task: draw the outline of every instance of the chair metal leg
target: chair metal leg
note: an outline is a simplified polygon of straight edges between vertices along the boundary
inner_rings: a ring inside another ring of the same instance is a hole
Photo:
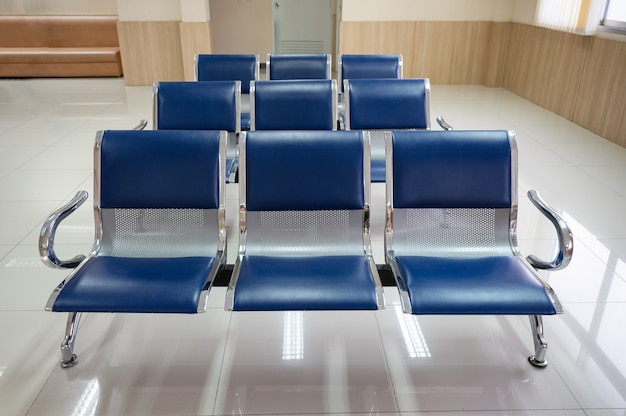
[[[74,343],[81,315],[81,312],[70,312],[67,320],[65,337],[61,344],[61,354],[62,358],[60,364],[61,368],[68,368],[74,366],[78,361],[77,356],[73,352]]]
[[[536,367],[543,368],[549,364],[545,358],[548,346],[543,334],[543,330],[542,315],[532,315],[528,317],[531,318],[530,319],[535,351],[534,355],[529,357],[528,359],[531,364]]]

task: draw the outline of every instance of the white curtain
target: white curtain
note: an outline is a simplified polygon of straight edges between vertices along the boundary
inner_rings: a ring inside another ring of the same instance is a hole
[[[539,0],[537,11],[537,25],[548,28],[568,32],[574,32],[578,22],[579,13],[581,6],[581,0]]]

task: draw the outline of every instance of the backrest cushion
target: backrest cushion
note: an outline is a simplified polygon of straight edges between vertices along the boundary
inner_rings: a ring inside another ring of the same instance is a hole
[[[304,79],[330,79],[330,75],[329,57],[325,54],[300,54],[296,55],[270,55],[269,62],[269,80],[275,80]]]
[[[187,208],[210,209],[219,207],[220,131],[162,130],[119,131],[109,130],[102,133],[100,149],[96,144],[96,167],[100,164],[100,173],[96,172],[96,178],[100,177],[100,208]]]
[[[393,129],[426,129],[429,125],[429,83],[427,79],[356,79],[345,81],[349,84],[346,96],[349,123],[350,129],[372,130]]]
[[[197,81],[222,81],[241,80],[241,92],[248,95],[251,81],[256,79],[257,73],[257,56],[253,54],[199,54],[196,61]]]
[[[514,141],[510,140],[508,131],[416,131],[396,131],[392,132],[393,148],[393,204],[395,208],[510,208],[513,199],[512,178],[512,168],[517,162],[513,160],[512,145]]]
[[[336,94],[334,81],[328,80],[285,80],[281,81],[255,81],[252,101],[253,105],[254,130],[330,130],[336,127],[334,123],[335,117],[334,95]]]
[[[237,127],[237,96],[239,92],[238,81],[211,81],[207,82],[159,82],[155,87],[156,123],[157,129],[176,130],[223,130],[235,132]]]
[[[386,78],[402,78],[401,55],[358,55],[349,54],[341,56],[340,81],[342,85],[344,80],[349,79],[363,79]],[[339,87],[343,90],[343,85]]]
[[[241,161],[244,166],[245,175],[242,179],[246,192],[246,206],[249,211],[313,210],[363,209],[364,204],[364,145],[361,131],[251,131],[244,136],[245,153]]]

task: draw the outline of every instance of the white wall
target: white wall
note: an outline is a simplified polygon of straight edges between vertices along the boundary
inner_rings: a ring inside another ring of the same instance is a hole
[[[117,4],[116,0],[0,0],[0,15],[117,15]]]
[[[120,21],[181,21],[182,19],[180,0],[152,0],[148,1],[142,0],[117,0],[117,4]]]
[[[120,21],[172,21],[195,22],[206,22],[210,20],[209,5],[209,0],[117,0],[117,7]]]
[[[514,3],[521,0],[390,0],[343,0],[342,20],[347,21],[509,21],[513,20]]]
[[[213,41],[213,53],[260,53],[261,62],[265,61],[266,54],[273,52],[273,19],[272,15],[273,1],[269,0],[209,0],[211,10]]]
[[[513,11],[513,21],[519,23],[533,25],[535,21],[535,16],[537,4],[537,0],[514,0]]]

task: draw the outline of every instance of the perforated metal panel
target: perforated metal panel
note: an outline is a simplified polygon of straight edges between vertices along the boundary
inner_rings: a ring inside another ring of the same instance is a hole
[[[109,255],[121,257],[173,257],[196,256],[214,256],[217,249],[217,210],[187,209],[102,209],[103,235],[100,255]]]
[[[309,211],[271,211],[247,212],[247,243],[246,254],[253,255],[342,255],[348,254],[357,255],[363,255],[364,250],[363,239],[363,220],[361,211],[335,210],[313,210]]]
[[[393,247],[396,255],[407,254],[417,255],[482,256],[492,254],[511,254],[508,232],[509,221],[509,209],[394,209],[394,226]]]

